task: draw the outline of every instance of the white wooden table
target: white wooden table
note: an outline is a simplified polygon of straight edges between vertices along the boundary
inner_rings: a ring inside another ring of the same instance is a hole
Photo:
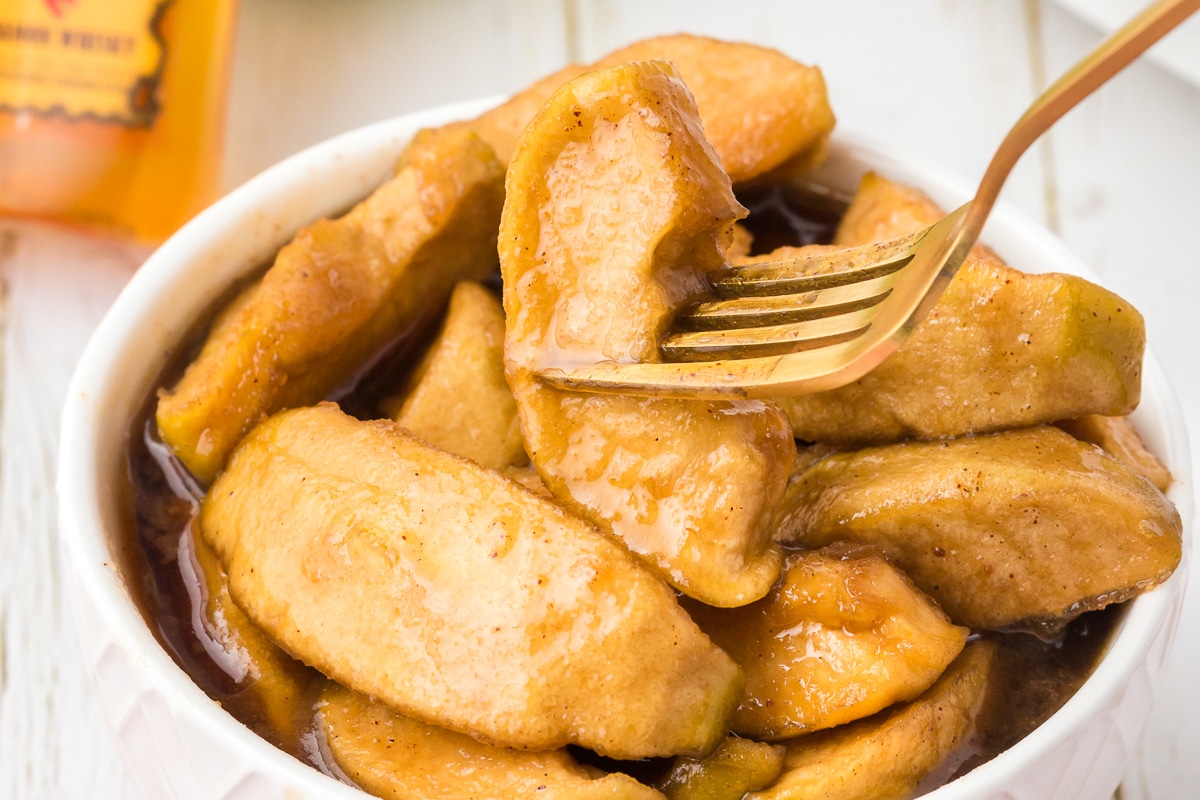
[[[870,133],[976,179],[1000,136],[1042,86],[1097,42],[1100,34],[1049,0],[938,0],[821,2],[817,0],[674,1],[496,0],[242,0],[228,130],[226,185],[231,187],[287,154],[347,128],[441,102],[512,91],[569,60],[588,60],[638,37],[681,30],[764,43],[823,68],[842,127]],[[0,262],[5,280],[0,479],[0,798],[135,798],[83,674],[59,581],[53,488],[58,417],[69,373],[86,337],[145,253],[47,227],[0,222]],[[1190,305],[1200,301],[1200,89],[1154,64],[1143,61],[1060,124],[1018,167],[1004,198],[1056,232],[1112,287],[1146,315],[1151,345],[1165,363],[1190,420],[1192,451],[1200,453],[1200,330]],[[1194,580],[1181,635],[1149,727],[1122,791],[1126,799],[1176,800],[1200,795],[1200,688],[1190,671],[1200,658],[1200,593]]]

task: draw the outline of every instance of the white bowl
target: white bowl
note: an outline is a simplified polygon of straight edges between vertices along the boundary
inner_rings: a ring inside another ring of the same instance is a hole
[[[129,431],[167,360],[194,325],[234,280],[266,262],[302,225],[343,210],[384,180],[401,148],[418,129],[473,116],[495,101],[477,101],[407,115],[340,136],[289,158],[241,187],[190,222],[148,260],[110,310],[87,347],[72,382],[64,413],[58,484],[64,562],[84,658],[104,704],[128,770],[147,798],[270,799],[363,798],[359,793],[266,743],[209,699],[161,648],[130,596],[138,578],[123,571],[121,498]],[[1109,799],[1149,712],[1151,696],[1177,626],[1191,545],[1192,507],[1190,467],[1182,415],[1156,358],[1146,354],[1143,401],[1134,419],[1145,441],[1179,479],[1170,494],[1185,522],[1184,562],[1171,581],[1134,601],[1096,672],[1057,714],[1014,747],[963,777],[926,796],[932,800]],[[973,192],[965,182],[859,137],[839,136],[818,179],[849,192],[868,168],[923,189],[945,207],[955,207]],[[1023,270],[1088,273],[1060,241],[1008,208],[995,210],[983,239]]]

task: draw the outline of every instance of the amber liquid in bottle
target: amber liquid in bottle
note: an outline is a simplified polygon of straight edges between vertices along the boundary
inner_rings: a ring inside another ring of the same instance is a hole
[[[237,0],[0,0],[0,214],[50,219],[114,231],[151,243],[165,238],[213,199],[219,189],[224,106]]]

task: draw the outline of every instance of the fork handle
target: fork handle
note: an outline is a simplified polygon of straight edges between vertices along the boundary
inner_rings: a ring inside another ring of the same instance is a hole
[[[1200,0],[1158,0],[1101,43],[1098,47],[1061,77],[1038,98],[1005,136],[987,168],[964,222],[964,229],[978,235],[1008,176],[1018,160],[1031,145],[1061,117],[1193,13],[1200,8]]]

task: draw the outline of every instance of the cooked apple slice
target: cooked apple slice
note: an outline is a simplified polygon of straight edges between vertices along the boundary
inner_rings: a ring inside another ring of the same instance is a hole
[[[506,318],[506,371],[518,405],[526,448],[549,490],[571,509],[620,538],[676,588],[713,606],[741,605],[764,595],[777,577],[782,554],[771,539],[772,510],[781,496],[796,449],[785,418],[774,405],[758,401],[710,402],[591,394],[550,389],[531,372],[569,353],[580,360],[656,361],[659,339],[677,309],[706,291],[704,272],[722,266],[732,222],[744,213],[703,135],[693,101],[674,69],[660,62],[640,62],[583,75],[558,90],[526,130],[510,165],[500,239]]]
[[[244,433],[268,414],[278,409],[313,404],[355,374],[382,346],[436,314],[458,280],[482,278],[496,268],[495,238],[502,199],[503,168],[484,142],[472,133],[462,130],[450,132],[427,131],[417,135],[395,177],[344,216],[335,220],[322,220],[302,230],[279,253],[264,278],[241,296],[218,320],[199,354],[173,389],[161,393],[156,418],[163,438],[197,479],[210,483]]]
[[[520,797],[536,797],[543,800],[661,800],[662,794],[621,773],[605,774],[578,764],[565,750],[534,752],[483,744],[467,736],[399,714],[382,704],[330,681],[318,701],[318,723],[338,767],[363,789],[385,800],[507,800]]]
[[[227,675],[253,695],[270,727],[286,736],[298,736],[307,720],[297,713],[302,698],[319,675],[295,660],[271,640],[233,601],[229,592],[227,575],[218,558],[202,536],[196,535],[192,525],[181,538],[179,557],[186,584],[196,588],[198,596],[194,597],[193,619],[203,631],[201,640],[210,656]]]
[[[791,161],[814,162],[823,155],[826,141],[835,123],[820,70],[794,61],[780,52],[759,46],[681,34],[646,39],[618,50],[591,65],[572,65],[541,80],[470,124],[506,162],[510,158],[524,129],[556,90],[585,72],[601,70],[626,63],[655,60],[673,63],[694,96],[706,134],[726,172],[734,182],[743,182]]]
[[[741,223],[735,223],[732,228],[732,234],[731,241],[726,250],[726,259],[732,264],[745,263],[751,259],[750,253],[753,247],[754,241],[753,233]]]
[[[1161,491],[1166,492],[1173,481],[1169,471],[1146,447],[1127,417],[1112,417],[1095,414],[1056,423],[1059,427],[1079,440],[1096,444],[1119,461],[1145,477]]]
[[[835,390],[779,399],[800,440],[872,445],[912,437],[939,438],[1054,422],[1091,413],[1122,415],[1136,407],[1140,397],[1141,363],[1145,338],[1142,316],[1120,297],[1079,277],[1060,274],[1025,274],[1007,266],[985,247],[976,247],[930,314],[896,352],[860,380]],[[922,229],[941,218],[942,212],[920,193],[877,176],[868,176],[842,221],[835,242],[845,247],[887,239]]]
[[[533,493],[546,498],[553,498],[553,496],[545,486],[536,470],[530,465],[518,467],[510,467],[500,471],[505,477],[521,485]]]
[[[410,386],[393,412],[389,416],[430,443],[492,469],[500,470],[529,463],[520,434],[516,405],[504,376],[503,348],[504,338],[504,318],[499,299],[476,282],[462,282],[455,287],[440,332],[410,379]]]
[[[350,688],[373,696],[400,712],[494,743],[529,749],[554,749],[572,742],[616,758],[705,753],[719,744],[742,685],[738,667],[694,626],[668,587],[643,568],[616,542],[583,521],[490,470],[431,446],[391,421],[362,422],[327,404],[279,413],[252,430],[203,501],[201,529],[227,567],[231,593],[241,608],[288,651]]]
[[[1152,484],[1093,445],[1080,442],[1055,427],[1044,427],[938,442],[912,442],[834,454],[816,462],[790,484],[780,531],[784,539],[815,548],[839,540],[877,545],[893,563],[906,571],[918,587],[936,599],[955,622],[976,629],[1003,629],[1035,623],[1054,628],[1085,611],[1122,601],[1165,580],[1178,564],[1181,552],[1181,520],[1175,508]]]
[[[985,694],[996,653],[994,642],[978,641],[969,644],[933,687],[912,703],[847,726],[797,738],[787,743],[782,776],[771,788],[745,796],[747,800],[901,800],[912,796],[922,778],[931,772],[969,737]]]
[[[756,255],[749,255],[749,248],[739,251],[731,247],[728,256],[731,264],[739,266],[798,258],[811,257],[834,252],[841,249],[833,245],[812,244],[801,246],[782,246],[768,253]],[[737,232],[735,228],[735,243],[736,245]],[[808,274],[816,274],[812,272]]]
[[[779,740],[849,722],[870,715],[897,702],[913,700],[932,685],[963,648],[970,631],[953,625],[933,602],[871,548],[838,547],[789,555],[780,584],[762,600],[738,609],[714,609],[693,604],[687,607],[700,627],[744,668],[746,691],[730,726],[736,733],[758,739]]]
[[[778,778],[782,770],[783,748],[730,735],[711,755],[701,759],[678,757],[665,777],[656,785],[669,800],[741,800],[745,793],[769,786]]]

